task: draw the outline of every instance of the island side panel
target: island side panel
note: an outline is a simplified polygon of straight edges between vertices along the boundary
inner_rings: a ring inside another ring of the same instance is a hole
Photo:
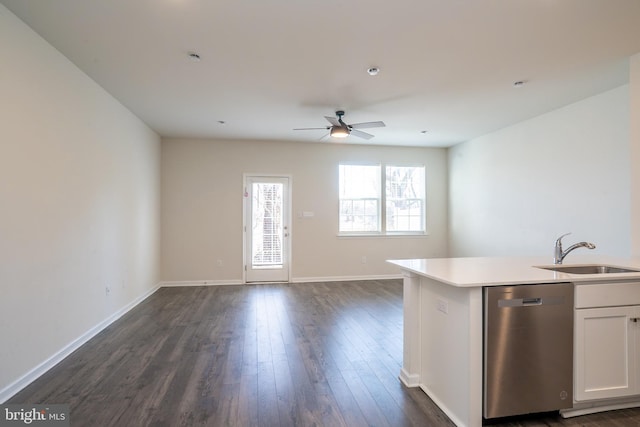
[[[408,387],[418,387],[420,383],[420,337],[421,333],[420,328],[420,276],[405,270],[402,272],[403,280],[403,365],[399,377],[402,382]]]
[[[453,286],[425,277],[420,277],[420,386],[443,411],[459,426],[480,427],[482,422],[482,287],[463,288]]]

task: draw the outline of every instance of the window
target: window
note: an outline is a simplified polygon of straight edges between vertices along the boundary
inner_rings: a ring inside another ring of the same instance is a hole
[[[425,232],[425,166],[414,166],[372,165],[341,164],[339,168],[339,193],[340,205],[339,232],[343,234],[409,234]]]
[[[386,232],[421,232],[425,231],[424,220],[425,216],[424,212],[425,186],[424,167],[407,167],[387,166],[385,175],[386,199]]]
[[[340,221],[340,232],[380,232],[381,227],[380,212],[381,187],[380,182],[380,166],[358,165],[340,165],[339,172]]]

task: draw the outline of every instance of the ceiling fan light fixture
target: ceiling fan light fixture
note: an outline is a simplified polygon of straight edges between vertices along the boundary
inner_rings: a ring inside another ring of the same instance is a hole
[[[296,128],[292,130],[329,130],[329,135],[334,138],[344,138],[351,136],[368,140],[375,136],[359,129],[385,127],[386,125],[381,121],[354,123],[347,124],[342,119],[345,113],[342,109],[335,112],[336,117],[325,116],[325,119],[332,125],[320,128]]]
[[[350,135],[348,134],[350,133],[348,128],[347,127],[339,126],[332,126],[331,129],[330,133],[331,137],[338,138],[345,138]]]

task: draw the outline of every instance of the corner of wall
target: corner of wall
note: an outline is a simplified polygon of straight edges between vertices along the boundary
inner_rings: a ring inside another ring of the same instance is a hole
[[[630,151],[631,173],[631,234],[632,256],[640,257],[640,52],[630,58],[629,82],[630,102]]]

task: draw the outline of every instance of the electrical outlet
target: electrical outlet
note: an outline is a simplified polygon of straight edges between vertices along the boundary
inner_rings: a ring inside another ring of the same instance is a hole
[[[361,261],[362,264],[366,264],[367,262],[367,258],[366,256],[362,256]]]
[[[109,287],[107,285],[105,288],[105,295],[107,296],[109,295],[111,291]]]
[[[217,265],[218,267],[222,267],[223,265],[223,261],[220,259],[217,260]]]
[[[445,314],[448,314],[448,301],[438,298],[437,298],[436,302],[437,310]]]

